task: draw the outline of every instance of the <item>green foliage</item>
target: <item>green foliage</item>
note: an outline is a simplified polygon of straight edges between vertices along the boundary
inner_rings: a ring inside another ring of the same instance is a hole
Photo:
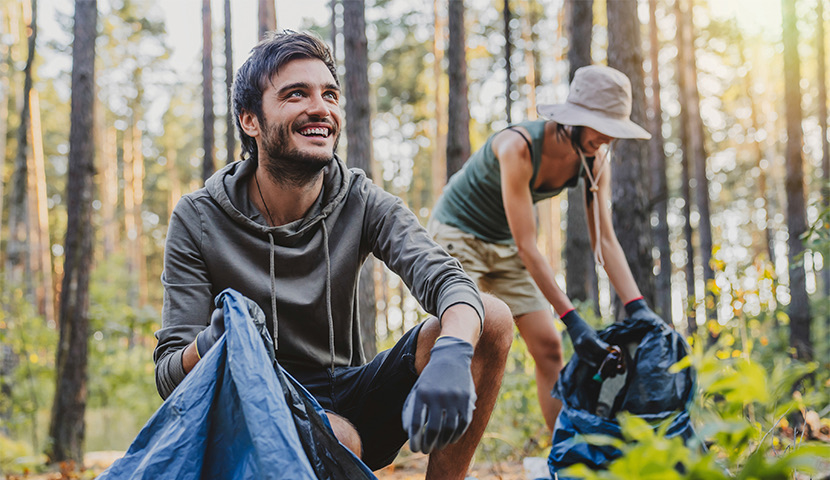
[[[35,455],[33,449],[26,442],[16,441],[9,438],[4,435],[0,434],[0,474],[7,472],[18,472],[37,471],[42,468],[46,461],[45,455]]]
[[[700,341],[693,341],[692,354],[671,368],[677,370],[693,366],[698,372],[698,392],[691,408],[699,439],[705,442],[707,449],[693,439],[687,446],[678,438],[665,438],[664,427],[654,428],[642,419],[625,413],[617,417],[622,429],[624,440],[599,436],[584,438],[591,443],[613,445],[624,454],[602,471],[592,471],[583,465],[571,467],[564,473],[573,477],[595,480],[639,479],[726,479],[730,478],[768,480],[791,479],[794,472],[816,473],[828,468],[827,460],[830,456],[830,445],[823,443],[809,443],[800,438],[793,441],[785,439],[781,428],[787,424],[785,417],[792,412],[805,411],[816,405],[825,405],[828,399],[822,388],[814,391],[801,385],[805,393],[793,392],[794,387],[815,371],[818,364],[791,363],[779,353],[768,368],[760,360],[768,355],[758,352],[753,356],[731,348],[732,339],[728,329],[721,334],[719,342],[706,350]]]

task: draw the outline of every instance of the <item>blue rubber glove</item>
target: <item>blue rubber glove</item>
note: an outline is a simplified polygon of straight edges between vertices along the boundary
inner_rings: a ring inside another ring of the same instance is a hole
[[[403,427],[408,432],[411,451],[427,453],[443,448],[459,439],[464,433],[472,420],[476,396],[471,370],[471,362],[474,351],[472,344],[458,338],[446,336],[438,339],[431,351],[431,357],[404,403],[402,415]]]
[[[603,361],[611,350],[609,345],[599,338],[596,331],[582,319],[574,308],[559,318],[565,323],[573,344],[574,350],[580,358],[592,367],[599,368]]]
[[[213,311],[210,324],[196,336],[196,348],[199,359],[203,358],[208,351],[224,333],[225,329],[224,310],[221,306]]]

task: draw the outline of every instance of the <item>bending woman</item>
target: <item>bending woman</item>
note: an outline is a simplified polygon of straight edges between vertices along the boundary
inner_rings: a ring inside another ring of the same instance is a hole
[[[575,348],[581,357],[598,364],[608,348],[582,320],[569,299],[556,282],[554,271],[537,247],[534,204],[575,186],[584,178],[586,209],[590,237],[598,263],[603,265],[615,290],[627,307],[642,298],[613,229],[609,206],[610,194],[610,168],[607,150],[600,148],[617,138],[648,139],[650,134],[631,120],[631,82],[622,72],[606,66],[587,66],[576,70],[566,103],[538,106],[538,113],[546,119],[521,123],[494,134],[449,181],[435,207],[429,228],[435,240],[460,261],[482,290],[491,292],[507,303],[520,333],[536,365],[537,394],[547,426],[552,430],[561,405],[550,395],[563,364],[560,334],[555,327],[550,305],[567,326]]]

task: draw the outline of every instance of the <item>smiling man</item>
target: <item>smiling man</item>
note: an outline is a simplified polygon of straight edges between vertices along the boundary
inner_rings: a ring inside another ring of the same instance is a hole
[[[458,262],[437,246],[399,199],[377,187],[359,170],[349,170],[334,153],[341,133],[340,88],[331,54],[321,39],[303,32],[272,35],[258,44],[237,73],[233,88],[233,106],[243,151],[241,159],[211,176],[204,188],[181,198],[171,217],[165,250],[163,323],[155,353],[157,387],[166,398],[223,333],[222,310],[214,307],[213,299],[225,288],[235,288],[262,309],[276,345],[278,361],[329,411],[339,438],[375,470],[390,463],[408,438],[413,450],[431,453],[427,478],[463,478],[491,413],[497,395],[512,334],[510,312],[500,300],[480,294]],[[426,311],[434,316],[408,331],[396,345],[366,363],[362,350],[357,315],[357,286],[359,269],[370,252],[400,275]]]

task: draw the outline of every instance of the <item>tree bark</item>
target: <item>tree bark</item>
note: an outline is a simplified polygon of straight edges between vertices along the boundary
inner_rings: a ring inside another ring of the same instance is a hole
[[[825,210],[830,208],[830,145],[828,145],[828,117],[826,75],[826,57],[824,19],[824,0],[817,0],[817,47],[818,65],[817,69],[819,93],[818,99],[819,109],[818,114],[821,133],[822,157],[822,203]],[[825,298],[830,298],[830,258],[824,258],[824,263],[822,271],[823,289]],[[827,312],[825,320],[826,325],[825,332],[830,331],[830,312]]]
[[[233,62],[233,54],[231,12],[231,4],[230,0],[224,0],[224,36],[225,58],[225,83],[227,103],[226,126],[226,163],[231,163],[236,160],[235,123],[232,105],[232,86],[234,73]]]
[[[28,216],[27,201],[28,158],[30,151],[28,140],[28,135],[30,127],[30,98],[32,87],[32,72],[35,55],[37,32],[37,0],[31,0],[30,4],[23,2],[24,9],[29,6],[28,33],[28,50],[26,63],[24,69],[24,84],[22,94],[23,99],[19,126],[17,132],[17,150],[11,182],[12,189],[10,194],[9,217],[9,226],[6,263],[7,283],[12,284],[18,284],[25,281],[29,283],[26,289],[27,293],[31,291],[30,279],[31,275],[27,274],[31,267],[28,263]]]
[[[679,19],[685,23],[682,33],[681,41],[685,43],[685,50],[683,72],[686,78],[685,83],[689,124],[688,135],[691,165],[694,173],[695,185],[695,202],[699,217],[698,228],[700,261],[702,266],[704,283],[704,306],[707,313],[707,318],[716,319],[716,300],[712,290],[714,279],[714,272],[711,265],[711,258],[713,245],[710,215],[709,198],[709,182],[706,174],[707,154],[705,148],[704,128],[700,112],[700,102],[697,84],[697,74],[694,44],[695,40],[693,16],[693,10],[694,0],[688,0],[688,11]]]
[[[613,223],[619,240],[639,289],[648,303],[654,305],[653,262],[651,256],[651,234],[647,201],[648,183],[645,171],[647,159],[643,142],[636,140],[618,139],[613,149],[612,169]],[[645,124],[645,102],[643,60],[636,0],[617,0],[608,2],[607,13],[609,21],[608,42],[608,64],[626,74],[631,81],[633,101],[631,120],[639,124]],[[623,313],[620,299],[615,297],[615,310],[619,319]]]
[[[599,313],[598,289],[596,271],[586,219],[584,193],[582,188],[568,189],[567,226],[564,249],[566,266],[565,272],[567,297],[583,302],[592,301],[595,311]],[[592,64],[591,46],[593,19],[593,0],[568,0],[568,41],[569,82],[573,80],[576,69]]]
[[[470,115],[467,94],[465,29],[464,24],[464,0],[449,0],[448,16],[449,38],[447,53],[449,64],[448,72],[449,80],[447,155],[446,162],[448,179],[462,167],[470,155],[471,148],[469,134]]]
[[[275,31],[277,27],[276,17],[275,0],[259,0],[258,7],[258,21],[259,39],[263,39],[268,32]]]
[[[35,280],[34,291],[38,314],[43,315],[47,323],[53,324],[55,320],[54,289],[52,273],[53,272],[47,199],[47,187],[39,99],[38,90],[32,90],[30,98],[31,120],[31,136],[33,151],[33,171],[30,178],[32,184],[30,189],[35,195],[32,199],[31,223],[32,227],[30,236],[33,240],[31,264],[35,266],[32,273]]]
[[[97,7],[97,0],[75,0],[75,12],[71,93],[70,142],[67,193],[67,228],[66,232],[64,274],[60,305],[60,333],[56,364],[56,387],[49,431],[51,439],[48,455],[51,462],[73,460],[80,465],[83,459],[83,444],[85,433],[84,415],[87,397],[87,363],[89,319],[89,285],[93,246],[93,231],[91,217],[95,150],[94,139],[94,118],[95,86],[94,68]]]
[[[672,267],[668,220],[668,186],[662,129],[662,110],[660,98],[659,63],[659,55],[660,47],[656,14],[656,0],[649,0],[649,48],[651,68],[651,113],[649,127],[652,138],[649,142],[649,151],[651,174],[651,213],[657,221],[653,231],[655,243],[659,252],[659,272],[656,277],[654,309],[659,315],[671,324],[671,283]]]
[[[345,57],[345,92],[347,96],[346,109],[347,159],[351,165],[363,169],[371,180],[373,163],[371,124],[371,107],[369,97],[368,64],[368,46],[365,23],[364,0],[343,0],[344,32],[344,51],[349,52]],[[375,263],[374,258],[370,256],[361,269],[359,281],[359,318],[363,351],[370,359],[377,354],[375,322],[377,316],[374,289],[374,277]]]
[[[432,151],[432,176],[433,180],[432,187],[435,199],[440,194],[446,182],[447,176],[447,163],[445,159],[447,144],[447,119],[445,106],[443,58],[444,60],[445,26],[441,11],[439,0],[433,0],[434,31],[432,48],[433,54],[433,76],[435,92],[434,128],[435,140]]]
[[[688,80],[685,72],[686,56],[693,54],[693,49],[690,50],[685,40],[687,23],[683,18],[688,15],[681,4],[681,0],[675,0],[675,14],[677,25],[677,32],[676,36],[678,52],[676,71],[680,104],[679,127],[679,136],[682,149],[681,167],[682,173],[681,193],[683,200],[684,233],[686,254],[685,272],[687,292],[686,310],[687,314],[687,332],[691,334],[697,332],[696,304],[694,261],[695,257],[693,231],[691,224],[691,212],[692,198],[691,187],[689,131],[690,127],[688,105],[690,101],[686,84]]]
[[[789,270],[789,277],[791,299],[789,304],[790,330],[790,344],[795,350],[796,357],[804,362],[812,359],[813,347],[810,336],[811,316],[809,299],[806,289],[805,269],[800,257],[805,250],[800,237],[806,230],[806,213],[802,151],[803,141],[800,77],[800,62],[798,54],[798,37],[797,22],[794,2],[782,0],[786,118],[787,130],[786,159],[786,180]]]
[[[204,153],[202,178],[204,182],[215,172],[214,155],[214,124],[215,118],[213,108],[213,80],[212,71],[213,67],[212,56],[212,21],[210,0],[202,0],[202,22],[203,44],[202,58],[203,96],[203,147]]]

